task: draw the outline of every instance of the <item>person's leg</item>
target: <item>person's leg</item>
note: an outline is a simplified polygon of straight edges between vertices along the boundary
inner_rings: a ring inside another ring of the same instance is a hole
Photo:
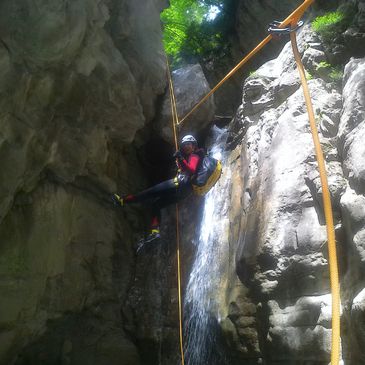
[[[137,203],[143,202],[147,200],[151,200],[167,193],[170,193],[175,191],[177,187],[175,178],[165,181],[143,191],[137,194],[132,194],[122,197],[116,194],[113,195],[113,200],[119,204],[123,206],[124,204]]]
[[[169,195],[175,191],[177,186],[176,185],[173,178],[160,183],[137,194],[129,196],[129,202],[143,202],[150,199],[157,198],[160,196]]]
[[[170,189],[172,190],[167,190],[160,194],[160,196],[155,199],[152,203],[152,216],[150,228],[151,228],[151,233],[155,232],[159,232],[159,228],[161,220],[161,209],[165,208],[165,207],[174,203],[177,201],[177,192],[175,188],[174,190]]]
[[[173,204],[177,203],[181,198],[178,193],[178,189],[176,187],[175,189],[171,189],[163,191],[152,203],[152,216],[150,228],[150,233],[144,242],[150,242],[160,237],[161,209]]]
[[[159,228],[161,220],[161,209],[162,209],[170,205],[175,204],[182,200],[191,194],[192,190],[190,183],[179,183],[175,189],[166,190],[159,195],[159,197],[154,200],[152,204],[152,213],[151,228],[151,232],[159,232]]]
[[[188,196],[192,193],[192,188],[190,182],[181,182],[175,185],[176,180],[172,180],[174,183],[175,189],[166,189],[160,192],[160,194],[154,200],[152,204],[152,211],[151,230],[149,235],[140,244],[137,249],[137,254],[145,244],[153,242],[160,238],[161,209],[173,204],[177,203]]]

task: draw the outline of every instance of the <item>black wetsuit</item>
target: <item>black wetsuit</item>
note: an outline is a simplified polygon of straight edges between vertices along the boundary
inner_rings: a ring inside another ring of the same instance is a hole
[[[161,209],[169,205],[176,203],[190,195],[192,192],[192,187],[191,182],[198,168],[201,158],[198,153],[193,153],[188,156],[179,160],[179,174],[173,179],[169,179],[143,191],[135,195],[129,195],[124,198],[125,204],[133,203],[137,203],[149,201],[152,206],[153,219],[151,225],[153,227],[159,226],[161,213],[160,214]]]

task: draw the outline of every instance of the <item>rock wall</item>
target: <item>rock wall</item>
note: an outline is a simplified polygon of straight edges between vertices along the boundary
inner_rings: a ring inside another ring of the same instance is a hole
[[[346,236],[345,244],[346,252],[346,259],[343,269],[343,322],[345,331],[344,342],[344,355],[349,364],[357,364],[365,361],[363,352],[364,334],[359,324],[363,322],[365,310],[364,303],[364,246],[365,242],[364,231],[364,194],[365,190],[364,177],[365,170],[364,161],[365,152],[362,138],[365,128],[365,59],[353,59],[346,65],[344,78],[343,99],[343,110],[338,133],[339,142],[338,144],[342,159],[343,172],[347,182],[346,190],[342,196],[340,202]]]
[[[192,109],[210,90],[209,86],[200,64],[196,64],[183,67],[173,71],[171,76],[174,89],[174,95],[176,103],[176,110],[180,122]],[[200,133],[206,129],[214,118],[215,110],[214,96],[212,96],[204,103],[182,123],[178,129],[178,133],[181,137],[186,134],[194,134],[197,138]],[[154,129],[161,137],[172,145],[174,145],[174,139],[172,127],[171,106],[170,94],[166,93],[163,99],[162,106],[156,118]]]
[[[163,241],[135,257],[134,245],[144,226],[144,211],[131,207],[117,211],[109,204],[109,193],[137,191],[148,185],[141,153],[158,126],[164,127],[167,119],[161,96],[165,91],[165,61],[161,44],[159,13],[166,4],[163,0],[126,1],[102,0],[77,0],[72,2],[3,0],[0,5],[0,158],[2,175],[0,183],[0,364],[170,364],[178,361],[178,337],[175,242],[173,209],[164,213]],[[328,364],[330,348],[330,302],[326,238],[321,205],[321,192],[303,98],[291,51],[288,44],[278,57],[262,66],[244,82],[242,102],[229,128],[227,168],[231,169],[229,229],[222,238],[231,254],[225,275],[226,293],[219,293],[220,321],[233,363],[260,364]],[[364,362],[362,351],[365,334],[361,327],[365,309],[363,257],[365,220],[364,205],[364,149],[361,142],[364,131],[364,58],[351,59],[346,66],[342,85],[320,71],[319,63],[329,60],[330,52],[307,25],[300,33],[299,42],[303,60],[310,75],[310,85],[328,169],[336,223],[342,290],[343,360],[350,365]],[[193,243],[198,233],[202,200],[190,199],[181,207],[182,236],[183,286],[187,281],[194,252]],[[357,14],[343,38],[362,58],[363,0],[350,2]],[[247,2],[242,1],[238,27],[242,44],[248,48],[254,18],[261,13],[261,2],[247,12]],[[200,77],[195,95],[202,95],[207,87],[204,78]],[[177,90],[188,100],[182,111],[191,107],[190,90]],[[270,9],[281,14],[291,2],[280,2],[280,8]],[[195,70],[192,74],[182,72],[181,79],[194,77],[202,72]],[[171,135],[162,131],[158,135],[170,141]],[[211,103],[205,112],[210,117],[213,107]]]
[[[330,360],[331,318],[331,302],[328,273],[328,259],[321,191],[305,104],[290,44],[286,44],[278,58],[263,65],[244,82],[242,103],[230,127],[230,135],[227,148],[231,151],[227,162],[232,173],[231,204],[229,244],[237,247],[232,259],[236,262],[236,273],[231,273],[227,290],[226,317],[221,323],[237,363],[258,364],[328,364]],[[345,364],[362,363],[363,333],[357,324],[363,319],[363,272],[362,267],[363,225],[362,202],[364,189],[362,132],[365,127],[364,91],[364,59],[351,59],[345,68],[343,86],[328,79],[324,81],[318,73],[320,62],[328,60],[320,39],[306,25],[300,33],[298,40],[303,61],[311,79],[309,85],[326,161],[334,213],[342,288],[343,323],[342,352]]]
[[[146,0],[142,2],[81,0],[71,1],[5,1],[0,3],[0,161],[1,167],[0,192],[0,364],[55,364],[138,364],[139,358],[136,347],[124,330],[121,308],[132,279],[135,262],[133,245],[136,233],[143,229],[143,214],[132,209],[127,213],[112,209],[108,194],[113,191],[130,192],[146,186],[146,178],[135,146],[131,144],[137,133],[154,118],[157,97],[165,92],[165,60],[161,41],[160,12],[167,3],[162,0]],[[138,137],[138,145],[143,144],[147,137]]]

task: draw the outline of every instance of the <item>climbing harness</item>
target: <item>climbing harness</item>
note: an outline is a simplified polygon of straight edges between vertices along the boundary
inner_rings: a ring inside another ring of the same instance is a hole
[[[179,122],[176,109],[172,104],[173,126],[176,148],[177,146],[176,127],[183,123],[196,110],[234,74],[269,42],[276,36],[280,36],[284,34],[290,34],[290,37],[294,55],[300,76],[309,118],[312,136],[314,144],[322,188],[323,202],[328,241],[329,263],[332,298],[332,336],[331,359],[331,365],[338,365],[340,356],[340,296],[338,270],[335,235],[331,203],[325,164],[317,129],[310,95],[301,58],[297,47],[296,36],[296,31],[303,23],[300,19],[314,0],[304,0],[304,2],[293,11],[284,21],[271,23],[268,30],[270,34],[263,40],[248,54],[191,109]],[[180,285],[180,276],[179,279],[179,293],[180,343],[182,359],[182,364],[184,364],[184,356],[182,346],[182,333]],[[170,72],[168,72],[171,102],[175,103]],[[178,254],[178,272],[180,272],[180,263]],[[177,218],[177,237],[178,235],[178,220]],[[178,252],[179,254],[179,242],[178,244]],[[178,209],[176,205],[177,215]]]

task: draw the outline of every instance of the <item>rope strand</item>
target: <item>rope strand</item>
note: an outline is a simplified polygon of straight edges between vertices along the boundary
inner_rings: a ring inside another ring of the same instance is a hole
[[[263,40],[248,54],[220,81],[214,86],[212,90],[205,95],[177,124],[178,125],[182,124],[192,113],[196,110],[213,94],[231,77],[245,64],[255,55],[268,43],[273,39],[272,35],[269,35]],[[282,22],[278,28],[283,28],[293,23],[297,24],[298,20],[302,17],[304,13],[307,9],[315,0],[306,0],[297,8]]]
[[[300,76],[311,129],[320,176],[322,191],[322,195],[328,242],[329,261],[330,277],[332,297],[332,340],[331,365],[335,365],[339,364],[340,352],[340,294],[338,270],[335,235],[331,201],[325,164],[317,128],[312,104],[304,69],[298,49],[296,38],[296,32],[290,32],[292,48]],[[296,26],[296,23],[292,25]]]
[[[178,301],[179,323],[179,336],[181,359],[181,364],[184,365],[185,363],[184,357],[183,340],[183,323],[182,306],[181,283],[181,275],[180,252],[180,244],[179,221],[179,212],[178,205],[176,202],[176,226],[177,260],[178,294]],[[173,131],[176,151],[178,148],[178,138],[177,134],[178,116],[176,105],[176,101],[174,93],[173,84],[169,64],[166,57],[167,71],[169,84],[170,98],[172,117]]]

